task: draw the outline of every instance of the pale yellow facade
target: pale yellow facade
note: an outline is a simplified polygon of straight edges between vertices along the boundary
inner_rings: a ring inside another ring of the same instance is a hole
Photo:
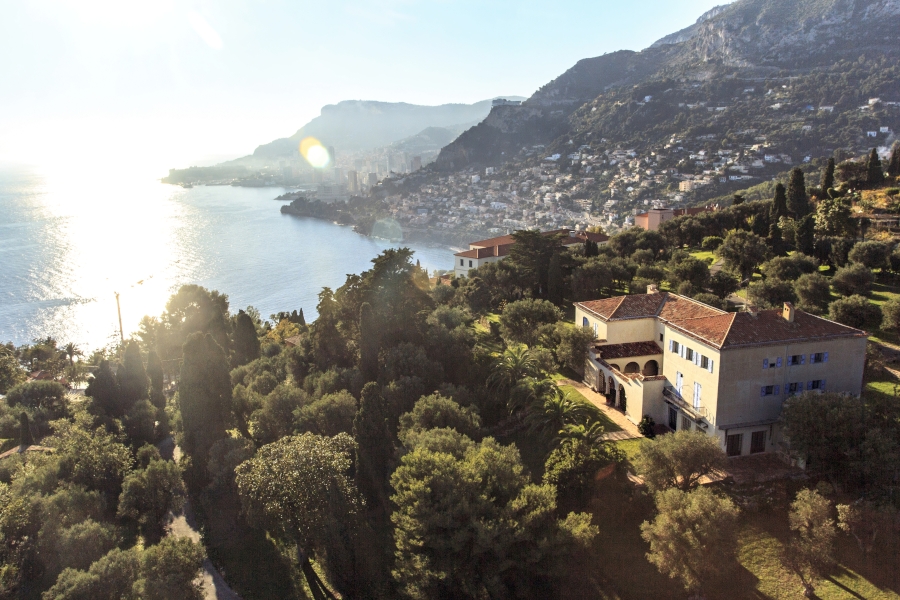
[[[671,321],[656,317],[636,318],[606,318],[578,303],[576,307],[575,323],[591,328],[597,340],[586,364],[585,382],[597,391],[606,394],[610,403],[622,409],[627,418],[637,424],[645,414],[673,430],[694,429],[716,437],[730,456],[776,451],[781,440],[777,422],[784,402],[791,394],[813,390],[841,392],[856,395],[861,394],[867,337],[864,332],[848,328],[846,333],[810,336],[785,342],[732,340],[727,330],[722,333],[728,344],[705,341],[691,329],[691,319],[681,321],[669,314]],[[827,332],[843,326],[803,314],[803,324],[812,332],[821,331],[814,326],[823,324]],[[754,321],[745,313],[740,325],[753,334]],[[769,313],[767,320],[760,321],[760,328],[769,326],[777,317]],[[662,353],[653,354],[646,349],[649,342],[654,342]],[[658,364],[658,375],[650,369],[643,368],[650,360]],[[718,310],[715,318],[728,320],[729,315]],[[793,319],[793,307],[789,318],[786,306],[784,319]],[[633,346],[635,355],[623,357]],[[642,372],[635,372],[635,362]],[[784,323],[774,322],[783,329]]]

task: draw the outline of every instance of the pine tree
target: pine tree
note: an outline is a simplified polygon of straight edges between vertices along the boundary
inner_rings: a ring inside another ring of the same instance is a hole
[[[778,222],[780,218],[788,216],[787,198],[785,188],[783,184],[779,182],[776,186],[775,193],[771,210],[771,221]]]
[[[888,169],[888,174],[892,177],[900,177],[900,142],[896,142],[893,147],[889,164]]]
[[[834,186],[835,161],[833,157],[829,158],[829,159],[823,174],[821,186],[823,195],[827,195],[829,189],[833,188]]]
[[[232,360],[232,366],[237,367],[248,363],[260,357],[260,344],[255,327],[251,318],[245,311],[239,310],[235,320],[233,336],[233,340],[234,352]]]
[[[28,415],[24,412],[22,412],[19,417],[20,425],[20,446],[29,446],[34,445],[34,439],[31,430]]]
[[[548,272],[548,299],[558,306],[562,304],[563,298],[563,277],[562,273],[560,253],[553,254],[550,260]]]
[[[378,377],[378,358],[380,347],[380,338],[378,326],[370,304],[365,302],[360,307],[359,337],[359,347],[360,351],[359,366],[360,371],[367,382],[375,381]]]
[[[134,341],[129,341],[125,349],[122,366],[117,372],[120,390],[120,400],[123,410],[127,412],[137,401],[149,398],[150,381],[144,368],[138,344]]]
[[[734,194],[732,205],[733,203],[733,206],[737,206],[743,204],[745,201],[745,197],[739,194]]]
[[[791,214],[798,220],[806,216],[810,213],[810,207],[808,199],[803,171],[797,167],[791,170],[791,175],[787,190],[787,207]]]
[[[881,186],[884,182],[884,174],[880,158],[877,152],[877,149],[873,148],[869,155],[867,163],[867,172],[866,181],[869,186]]]

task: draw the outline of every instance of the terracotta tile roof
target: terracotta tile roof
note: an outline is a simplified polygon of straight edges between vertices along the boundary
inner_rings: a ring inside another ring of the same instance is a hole
[[[595,314],[605,320],[609,320],[626,296],[616,297],[579,303],[575,306],[581,306],[586,310]]]
[[[608,360],[624,358],[649,356],[664,353],[656,342],[652,341],[645,341],[643,342],[636,342],[596,346],[596,348],[601,354],[602,359]]]
[[[719,316],[676,321],[671,324],[690,336],[722,349],[759,345],[793,343],[838,337],[864,337],[868,335],[863,331],[797,310],[792,323],[784,319],[780,309],[759,311],[755,317],[749,313],[732,313]]]
[[[498,236],[500,237],[491,238],[470,243],[469,245],[471,249],[480,248],[487,248],[502,245],[511,244],[515,241],[511,235]]]
[[[498,256],[502,257],[508,254],[511,244],[507,244],[503,245],[500,245],[488,247],[481,247],[468,250],[454,254],[456,256],[462,258],[482,258]]]
[[[658,315],[662,319],[668,321],[672,321],[706,317],[721,316],[719,315],[728,314],[721,310],[702,303],[692,299],[674,294],[665,294],[667,297],[666,301]]]
[[[580,303],[582,307],[596,314],[605,320],[611,320],[658,317],[667,321],[721,315],[725,312],[688,298],[668,293],[630,295]]]

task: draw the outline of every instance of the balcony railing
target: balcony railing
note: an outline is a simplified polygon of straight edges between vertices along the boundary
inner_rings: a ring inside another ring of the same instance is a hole
[[[708,417],[709,413],[707,409],[701,405],[696,406],[686,400],[672,387],[665,387],[663,390],[664,397],[670,402],[682,410],[694,419],[703,419]]]

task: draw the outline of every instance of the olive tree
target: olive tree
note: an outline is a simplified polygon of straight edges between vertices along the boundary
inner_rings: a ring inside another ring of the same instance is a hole
[[[652,440],[647,439],[641,440],[640,451],[637,457],[635,466],[648,488],[653,492],[675,487],[685,492],[698,485],[701,478],[723,468],[726,463],[726,455],[720,447],[717,439],[701,432],[681,430],[669,435],[660,436]]]

